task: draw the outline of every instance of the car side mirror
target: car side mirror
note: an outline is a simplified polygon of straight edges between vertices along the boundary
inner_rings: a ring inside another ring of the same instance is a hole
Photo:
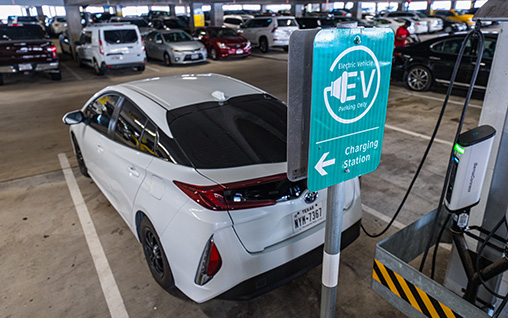
[[[79,111],[74,111],[66,113],[63,117],[62,120],[64,124],[71,125],[78,124],[84,121],[85,117],[82,111],[78,110]]]

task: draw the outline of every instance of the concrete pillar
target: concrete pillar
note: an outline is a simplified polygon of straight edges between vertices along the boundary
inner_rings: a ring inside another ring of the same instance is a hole
[[[174,16],[172,17],[176,16],[176,5],[174,4],[170,4],[169,7],[170,12],[170,16]]]
[[[74,43],[79,40],[80,34],[82,29],[81,20],[80,7],[73,5],[65,5],[67,23],[68,25],[68,31],[71,43],[73,56],[75,57],[75,49],[76,47]]]
[[[41,21],[45,21],[45,17],[41,6],[38,6],[36,7],[38,19]]]
[[[452,0],[451,3],[451,8],[449,9],[456,9],[456,0]]]
[[[297,5],[297,1],[296,0],[292,0],[291,3],[290,14],[291,16],[295,16],[295,18],[297,14],[296,9]]]
[[[405,11],[405,2],[399,2],[398,5],[397,11]]]
[[[326,4],[324,3],[320,3],[320,12],[325,12],[326,10]]]
[[[360,19],[362,18],[362,15],[361,2],[354,2],[354,3],[353,7],[351,11],[352,17],[354,17]]]
[[[193,33],[195,29],[194,16],[194,2],[191,0],[189,3],[190,20],[189,21],[191,33]]]
[[[305,15],[305,5],[300,4],[296,4],[294,7],[295,7],[295,17],[301,17]]]
[[[210,22],[211,26],[222,26],[223,24],[224,11],[223,10],[223,3],[212,3],[211,5],[210,18]]]

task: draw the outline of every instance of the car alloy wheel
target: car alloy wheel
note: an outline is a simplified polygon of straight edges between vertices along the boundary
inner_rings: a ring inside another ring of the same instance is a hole
[[[429,69],[423,66],[414,66],[408,71],[406,79],[406,83],[411,90],[420,91],[424,91],[429,89],[432,83],[432,75]]]
[[[167,66],[171,66],[172,64],[171,59],[168,53],[164,53],[164,64]]]
[[[213,60],[217,60],[218,59],[217,52],[215,49],[216,48],[212,48],[210,53],[211,57]]]
[[[261,37],[259,41],[259,48],[262,53],[267,53],[268,51],[268,42],[266,38],[265,37]]]
[[[140,227],[140,240],[142,244],[145,258],[152,275],[158,284],[164,289],[168,291],[174,288],[174,282],[171,270],[158,236],[152,224],[146,216],[141,220]]]
[[[100,76],[104,75],[104,68],[100,67],[97,61],[95,59],[94,62],[94,67],[96,74]]]
[[[72,142],[74,146],[75,153],[79,168],[82,175],[89,178],[91,176],[89,176],[87,168],[81,151],[76,139],[75,138],[73,134],[72,138]]]

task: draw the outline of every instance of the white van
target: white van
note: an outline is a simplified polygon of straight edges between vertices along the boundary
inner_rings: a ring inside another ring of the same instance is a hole
[[[79,66],[86,65],[93,67],[98,75],[103,75],[107,69],[122,68],[134,68],[138,71],[142,72],[145,68],[146,60],[145,48],[141,38],[139,30],[136,25],[114,23],[116,24],[97,24],[84,28],[80,36],[80,40],[76,44],[76,58]]]
[[[250,41],[254,46],[258,46],[261,52],[266,53],[270,47],[281,47],[287,51],[291,34],[295,31],[299,29],[298,24],[294,17],[286,16],[281,16],[273,17],[258,17],[249,20],[241,26],[239,33]]]

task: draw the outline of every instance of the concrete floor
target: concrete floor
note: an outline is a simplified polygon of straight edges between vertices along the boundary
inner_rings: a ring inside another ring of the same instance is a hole
[[[123,221],[91,180],[80,176],[72,150],[67,127],[60,121],[64,113],[81,107],[92,94],[108,85],[143,78],[188,73],[220,73],[235,77],[257,86],[286,101],[287,77],[287,53],[275,50],[265,55],[258,53],[246,60],[210,61],[200,65],[168,68],[157,62],[150,62],[142,74],[129,70],[114,71],[102,77],[95,76],[91,68],[79,68],[66,56],[61,56],[63,80],[55,83],[42,74],[31,77],[14,76],[7,78],[6,85],[0,88],[0,127],[4,147],[0,154],[0,199],[2,203],[0,229],[0,317],[106,317],[110,315],[90,253],[57,156],[61,152],[68,158],[110,265],[129,317],[319,317],[321,267],[271,292],[249,301],[212,300],[202,304],[196,304],[177,292],[170,294],[163,291],[152,278],[145,262],[141,247]],[[378,169],[362,178],[363,224],[370,232],[378,232],[396,209],[415,171],[441,108],[444,91],[441,87],[426,93],[412,93],[398,83],[391,86],[381,164]],[[379,239],[370,239],[364,234],[341,254],[340,273],[336,317],[405,317],[370,289],[373,258],[376,243],[397,231],[395,227]],[[398,221],[407,225],[435,208],[442,186],[444,171],[463,102],[463,91],[458,91],[452,98],[438,135],[440,142],[436,142],[418,181]],[[477,125],[482,103],[480,94],[471,103],[464,129],[470,129]]]

